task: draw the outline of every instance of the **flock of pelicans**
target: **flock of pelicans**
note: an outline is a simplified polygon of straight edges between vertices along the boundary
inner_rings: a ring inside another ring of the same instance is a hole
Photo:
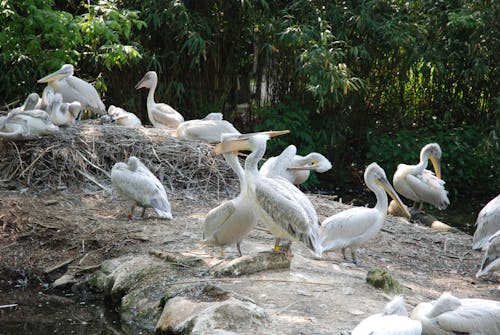
[[[424,202],[443,210],[447,208],[449,202],[440,170],[441,148],[436,142],[422,147],[419,164],[413,165],[399,164],[393,179],[394,188],[388,180],[384,170],[376,163],[369,164],[364,173],[365,185],[375,194],[377,201],[373,208],[355,207],[331,216],[320,223],[315,209],[309,198],[296,186],[308,179],[311,169],[322,173],[332,168],[331,164],[322,154],[312,153],[304,157],[296,154],[297,148],[291,144],[279,156],[268,158],[259,170],[259,163],[265,154],[267,142],[270,138],[288,133],[288,131],[276,131],[242,134],[218,113],[213,113],[200,120],[184,121],[183,116],[167,104],[155,102],[154,95],[158,80],[157,74],[151,70],[136,84],[136,89],[148,88],[147,107],[149,121],[156,128],[176,129],[178,138],[188,138],[216,144],[215,152],[223,156],[238,178],[241,189],[237,197],[221,204],[208,212],[204,220],[203,243],[220,246],[222,257],[225,245],[235,244],[241,257],[240,242],[258,221],[262,222],[275,237],[274,252],[290,250],[292,240],[301,243],[317,257],[328,251],[341,250],[344,258],[349,248],[353,264],[357,264],[356,250],[379,232],[386,217],[388,208],[388,194],[409,218],[411,211],[419,211]],[[119,126],[140,127],[141,122],[135,115],[115,106],[110,106],[107,112],[94,87],[73,75],[74,67],[67,63],[59,70],[39,80],[40,83],[47,83],[41,98],[35,93],[29,95],[23,106],[12,110],[5,116],[0,117],[0,137],[17,138],[54,133],[60,127],[74,124],[83,110],[89,110],[102,115],[101,122],[114,122]],[[386,306],[383,312],[366,318],[353,330],[352,335],[385,334],[467,334],[500,335],[500,302],[482,299],[459,299],[445,292],[438,300],[417,305],[409,319],[402,297],[398,296]],[[164,187],[155,175],[134,155],[125,162],[118,162],[112,167],[111,178],[114,189],[132,204],[128,217],[133,219],[135,206],[142,207],[142,217],[147,207],[153,207],[161,218],[172,219],[172,210]],[[485,254],[477,277],[500,270],[500,194],[484,207],[478,216],[473,249],[483,249]],[[397,193],[415,202],[409,211]],[[238,158],[239,151],[250,151],[242,167]],[[429,159],[436,173],[427,170]]]

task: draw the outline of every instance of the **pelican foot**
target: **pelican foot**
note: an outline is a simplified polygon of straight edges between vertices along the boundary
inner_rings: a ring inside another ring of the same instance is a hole
[[[425,213],[423,209],[424,208],[417,208],[411,207],[409,210],[410,213],[412,217],[420,215],[423,213]]]

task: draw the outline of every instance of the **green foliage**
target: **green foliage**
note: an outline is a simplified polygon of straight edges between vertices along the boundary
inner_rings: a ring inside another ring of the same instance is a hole
[[[414,165],[418,163],[421,148],[428,143],[435,142],[440,144],[443,154],[441,161],[443,178],[446,182],[446,188],[452,196],[466,193],[471,194],[496,193],[500,187],[500,177],[497,172],[500,165],[500,144],[496,133],[492,130],[489,134],[477,126],[462,126],[451,128],[437,124],[428,127],[410,130],[406,129],[376,137],[371,135],[368,140],[371,144],[367,156],[367,162],[376,161],[385,169],[389,178],[395,171],[398,164],[402,163]]]

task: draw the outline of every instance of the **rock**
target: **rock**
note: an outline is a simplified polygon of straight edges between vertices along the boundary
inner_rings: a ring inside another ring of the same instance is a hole
[[[401,293],[401,287],[398,281],[392,277],[389,273],[383,270],[377,269],[369,269],[367,276],[367,282],[377,288],[383,289],[387,293]]]
[[[251,274],[262,271],[281,269],[289,269],[291,262],[291,256],[286,253],[261,252],[254,255],[246,255],[232,260],[226,261],[224,260],[212,268],[212,274],[217,277],[226,276],[230,276],[234,277],[238,276]]]

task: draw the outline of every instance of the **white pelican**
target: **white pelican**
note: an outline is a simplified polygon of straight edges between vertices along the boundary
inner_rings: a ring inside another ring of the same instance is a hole
[[[493,272],[500,271],[500,230],[499,230],[489,238],[487,243],[482,247],[485,253],[481,265],[480,269],[475,276],[478,278],[489,273],[489,272]]]
[[[444,187],[445,182],[441,178],[441,170],[440,161],[442,153],[440,146],[436,143],[431,143],[426,145],[421,149],[420,156],[420,162],[416,165],[399,164],[393,178],[394,187],[400,194],[409,199],[414,201],[413,209],[422,208],[424,202],[431,204],[441,210],[446,209],[450,202],[447,196],[447,192]],[[435,175],[430,171],[426,169],[430,158],[435,171]]]
[[[144,217],[145,211],[147,207],[153,207],[161,218],[172,219],[171,209],[166,192],[162,184],[146,166],[135,156],[130,156],[127,163],[121,162],[114,165],[111,172],[111,180],[113,185],[118,192],[128,200],[132,201],[131,211],[128,217],[133,219],[135,205],[143,208],[141,216]]]
[[[346,260],[345,248],[350,248],[353,263],[357,265],[356,254],[356,250],[358,247],[372,238],[379,232],[386,217],[388,206],[388,199],[385,191],[396,201],[406,215],[410,217],[408,211],[387,179],[384,170],[376,163],[371,163],[365,170],[364,177],[365,183],[370,190],[375,193],[377,202],[374,208],[360,207],[352,208],[329,217],[322,222],[320,232],[320,239],[324,251],[341,249],[344,259]]]
[[[32,93],[27,96],[23,105],[22,105],[13,109],[8,112],[8,115],[10,115],[18,113],[27,110],[25,111],[36,109],[37,103],[39,102],[40,98],[38,94],[36,93]]]
[[[149,71],[144,76],[137,84],[135,87],[136,89],[145,88],[149,88],[149,91],[147,99],[147,107],[148,117],[153,127],[160,128],[176,128],[184,119],[182,115],[169,105],[164,103],[156,103],[154,99],[155,90],[158,82],[158,77],[155,71]]]
[[[239,135],[240,133],[231,123],[225,120],[219,119],[223,115],[219,113],[211,113],[203,119],[200,119],[185,121],[178,125],[176,132],[177,137],[180,138],[196,140],[212,143],[220,142],[221,135],[226,134],[235,134]]]
[[[473,243],[472,248],[475,250],[481,249],[492,235],[500,229],[500,194],[499,194],[485,205],[479,213],[475,224],[476,228],[473,238]]]
[[[421,303],[416,306],[411,315],[411,319],[418,320],[422,323],[422,335],[454,335],[459,334],[482,335],[492,335],[500,334],[500,302],[483,299],[459,299],[446,292],[441,295],[437,300]]]
[[[350,335],[420,335],[422,330],[422,325],[420,321],[410,319],[404,304],[403,296],[397,296],[385,306],[383,313],[380,313],[372,315],[360,322],[354,329]]]
[[[279,252],[279,243],[281,239],[301,241],[316,257],[321,257],[322,252],[318,237],[318,224],[311,219],[310,215],[299,202],[294,194],[296,187],[282,178],[268,178],[261,175],[258,170],[258,163],[265,153],[267,140],[271,137],[269,134],[246,134],[235,136],[236,140],[221,143],[216,146],[216,152],[223,153],[238,150],[252,150],[245,161],[245,179],[250,190],[249,193],[250,197],[249,202],[260,219],[275,237],[276,241],[274,251]],[[271,135],[281,134],[286,132],[271,133]]]
[[[81,110],[81,105],[79,101],[74,101],[71,103],[62,103],[63,99],[61,93],[53,93],[53,90],[52,93],[49,93],[47,98],[49,102],[46,110],[50,117],[53,124],[59,126],[68,126],[73,125]]]
[[[327,171],[332,168],[330,161],[320,154],[315,152],[309,154],[305,156],[296,155],[296,147],[293,145],[289,145],[279,156],[268,158],[261,167],[260,172],[266,176],[271,177],[278,175],[286,179],[295,185],[301,184],[309,178],[310,170],[314,170],[317,172],[322,173]]]
[[[29,110],[13,113],[2,119],[0,126],[0,137],[14,139],[20,139],[31,136],[50,135],[54,133],[59,129],[57,126],[53,125],[48,114],[44,111],[35,109],[36,110]]]
[[[39,83],[45,83],[53,89],[55,93],[60,93],[63,98],[63,102],[71,103],[74,101],[80,102],[82,110],[90,110],[101,115],[106,113],[106,108],[104,104],[101,100],[96,90],[92,85],[77,77],[73,76],[74,72],[74,67],[70,64],[64,64],[59,70],[42,78],[37,81]]]
[[[120,126],[127,127],[138,127],[142,126],[142,124],[139,118],[134,114],[126,111],[122,108],[111,105],[108,109],[108,115],[110,115],[112,120],[115,121],[116,124]]]
[[[205,218],[204,223],[203,242],[210,245],[216,245],[221,246],[221,257],[224,257],[223,249],[224,245],[236,243],[237,248],[240,256],[242,256],[240,247],[240,243],[243,238],[254,225],[256,221],[256,215],[255,210],[251,203],[249,192],[245,178],[245,172],[241,166],[235,152],[227,152],[222,154],[229,165],[237,175],[240,185],[240,192],[237,197],[218,206],[210,210]],[[223,135],[221,142],[224,142],[230,139],[232,135]]]

